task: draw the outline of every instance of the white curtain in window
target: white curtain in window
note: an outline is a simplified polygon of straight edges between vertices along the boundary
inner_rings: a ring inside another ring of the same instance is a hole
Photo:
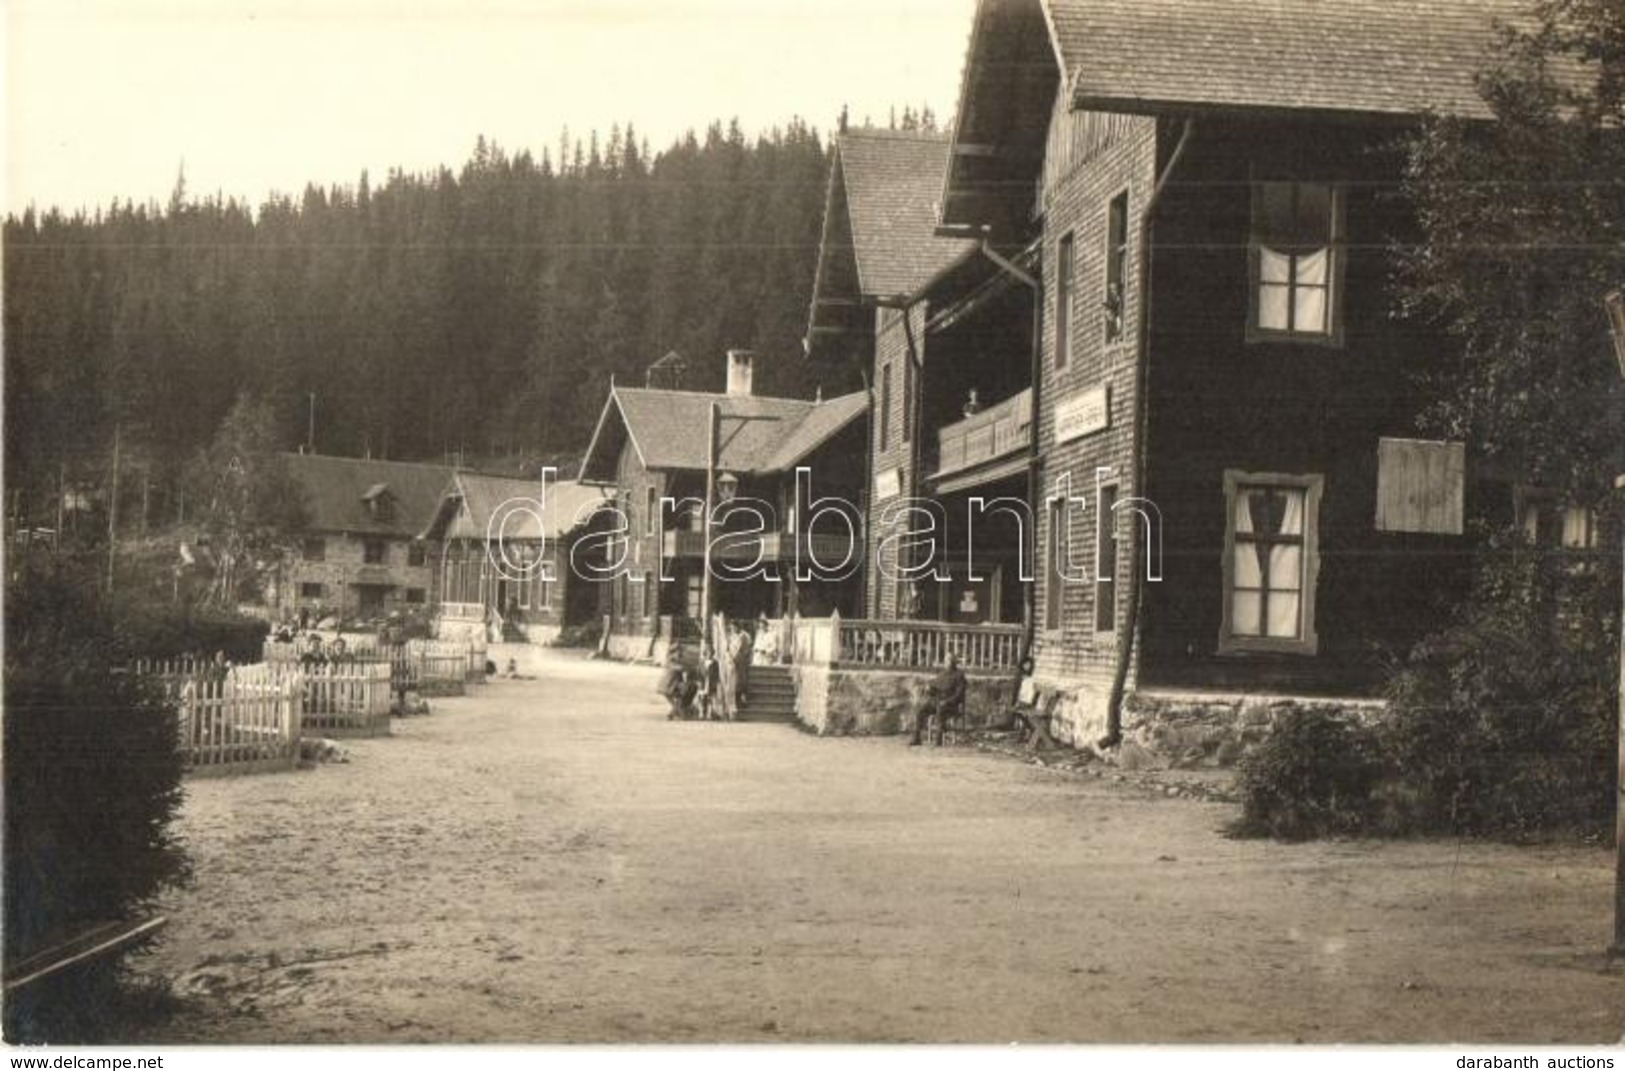
[[[1294,330],[1319,333],[1325,331],[1329,252],[1324,248],[1302,255],[1295,257]]]
[[[1263,246],[1260,250],[1259,326],[1264,329],[1277,330],[1288,330],[1289,326],[1288,304],[1291,290],[1291,256]]]

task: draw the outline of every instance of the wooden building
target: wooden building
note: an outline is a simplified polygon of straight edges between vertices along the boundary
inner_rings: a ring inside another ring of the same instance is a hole
[[[380,619],[397,610],[428,610],[438,564],[433,548],[418,537],[434,514],[452,470],[446,466],[307,454],[284,454],[288,472],[303,493],[308,525],[284,561],[274,603],[280,616],[294,616],[302,609],[318,618],[329,614],[366,621]]]
[[[702,614],[707,541],[712,545],[713,609],[737,616],[854,613],[861,584],[854,530],[829,515],[808,524],[819,497],[860,504],[866,449],[867,394],[862,391],[819,402],[754,395],[750,354],[732,352],[726,393],[612,387],[582,465],[580,483],[614,489],[620,527],[609,550],[614,566],[606,610],[615,636],[652,638],[665,629],[691,633]],[[796,566],[814,561],[825,564],[852,563],[843,579],[833,578],[834,569],[799,579]],[[714,421],[713,524],[707,528],[704,511]],[[796,469],[807,468],[808,476],[798,503]]]
[[[1511,509],[1509,488],[1470,479],[1465,444],[1417,441],[1414,420],[1426,402],[1418,376],[1451,357],[1449,342],[1398,315],[1387,282],[1393,250],[1415,227],[1398,193],[1397,138],[1425,112],[1484,117],[1473,79],[1493,39],[1492,17],[1515,13],[1512,0],[1478,0],[1447,9],[1364,0],[1260,6],[1243,0],[980,0],[953,130],[939,157],[943,183],[929,196],[918,179],[934,166],[922,149],[907,170],[876,168],[877,180],[913,203],[910,234],[874,227],[917,270],[906,283],[873,283],[877,248],[865,236],[866,158],[882,140],[853,131],[838,143],[809,342],[813,354],[871,360],[877,384],[875,492],[916,487],[941,501],[965,486],[951,469],[974,440],[985,486],[1026,487],[1036,579],[1025,617],[1037,678],[1068,696],[1056,727],[1078,744],[1118,739],[1125,696],[1208,691],[1361,697],[1378,685],[1383,655],[1405,650],[1461,590],[1469,556],[1465,520]],[[904,455],[883,431],[887,380],[918,413]],[[997,417],[953,419],[952,400],[982,383]],[[869,613],[885,617],[919,607],[881,588],[870,592]],[[913,353],[924,383],[897,380],[901,352]],[[1003,286],[1005,299],[975,301],[980,288]]]
[[[607,500],[603,490],[569,481],[540,481],[457,471],[451,477],[421,538],[439,549],[440,566],[437,603],[458,607],[462,616],[487,622],[501,639],[518,642],[548,643],[566,626],[588,624],[598,619],[599,595],[594,580],[572,569],[571,554],[577,542],[608,519],[600,514]]]
[[[1034,295],[1033,252],[1017,252],[1011,261],[973,240],[937,237],[937,210],[951,145],[946,134],[853,129],[841,132],[835,141],[808,335],[808,353],[816,360],[856,364],[876,398],[871,426],[864,615],[875,620],[907,619],[965,624],[1022,623],[1030,587],[1023,579],[1023,556],[1030,567],[1031,534],[998,504],[1029,499],[1031,368]],[[939,537],[930,553],[903,533],[931,526]]]

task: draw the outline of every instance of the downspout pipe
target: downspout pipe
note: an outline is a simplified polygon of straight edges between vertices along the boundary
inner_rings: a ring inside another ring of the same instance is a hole
[[[1147,392],[1151,354],[1150,329],[1152,308],[1151,245],[1155,214],[1168,180],[1184,154],[1196,128],[1193,120],[1186,119],[1175,147],[1159,175],[1139,218],[1137,251],[1140,306],[1137,324],[1137,355],[1134,378],[1135,384],[1131,465],[1134,475],[1134,495],[1145,495],[1149,464],[1146,446],[1149,415]],[[1144,594],[1140,559],[1145,556],[1145,524],[1131,524],[1129,586],[1126,615],[1107,706],[1106,734],[1098,744],[1102,748],[1116,747],[1122,740],[1122,714],[1128,673],[1138,642],[1140,612]]]

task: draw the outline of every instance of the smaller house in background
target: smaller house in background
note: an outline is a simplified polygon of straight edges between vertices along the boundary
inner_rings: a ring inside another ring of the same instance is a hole
[[[603,508],[610,502],[602,490],[567,481],[543,483],[535,480],[461,472],[453,473],[421,538],[436,548],[440,562],[438,600],[447,615],[488,623],[505,641],[549,643],[563,627],[595,622],[600,614],[596,581],[573,573],[570,555],[578,539],[609,520]]]
[[[428,609],[437,566],[428,544],[417,538],[432,518],[452,471],[447,466],[305,454],[288,454],[283,456],[289,473],[302,491],[308,522],[284,562],[274,606],[279,616],[293,616],[304,610],[317,618],[328,615],[374,621],[400,610]]]
[[[860,603],[862,546],[853,542],[862,518],[856,514],[849,529],[814,504],[849,503],[860,514],[866,463],[868,392],[815,401],[754,395],[753,356],[745,351],[730,351],[726,393],[612,387],[582,465],[580,482],[615,489],[619,511],[609,553],[618,566],[608,594],[609,649],[617,654],[642,656],[663,640],[696,635],[704,615],[706,548],[711,543],[712,609],[736,618],[828,615],[833,610],[853,617]],[[714,461],[711,525],[705,524],[708,466]],[[798,493],[797,468],[808,469],[808,479]],[[814,571],[811,562],[852,567]]]

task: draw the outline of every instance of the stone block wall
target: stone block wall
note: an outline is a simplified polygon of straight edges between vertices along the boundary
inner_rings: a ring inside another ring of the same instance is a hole
[[[1123,742],[1116,755],[1120,766],[1152,768],[1230,768],[1269,737],[1280,720],[1292,710],[1313,710],[1367,725],[1384,717],[1387,704],[1376,700],[1225,694],[1147,693],[1130,694],[1124,707]]]
[[[884,735],[911,731],[934,673],[799,665],[792,667],[797,685],[797,719],[820,735]],[[969,725],[983,727],[1000,724],[1013,698],[1013,681],[1009,676],[968,676],[966,707]]]

